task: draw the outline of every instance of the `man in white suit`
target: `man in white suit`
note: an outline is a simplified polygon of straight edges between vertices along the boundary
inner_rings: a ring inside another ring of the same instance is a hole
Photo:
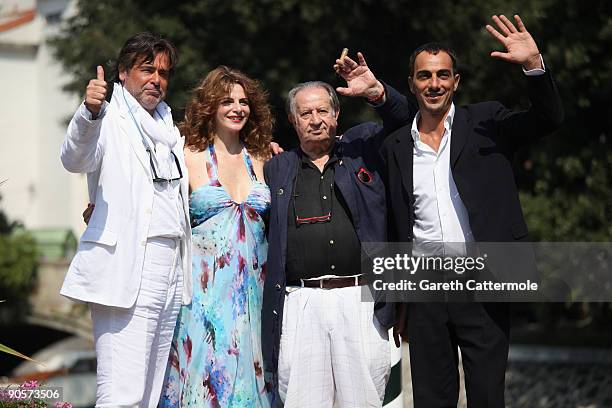
[[[97,407],[156,407],[159,398],[173,332],[181,302],[190,303],[191,279],[190,228],[188,216],[188,185],[183,153],[183,140],[173,122],[169,106],[164,101],[169,80],[177,61],[176,49],[169,41],[150,33],[140,33],[127,40],[117,59],[117,76],[110,103],[106,102],[107,87],[102,66],[97,66],[97,77],[88,83],[85,100],[71,120],[61,152],[62,163],[69,172],[87,173],[90,201],[96,204],[60,293],[74,300],[88,303],[91,311],[98,364],[97,373]]]

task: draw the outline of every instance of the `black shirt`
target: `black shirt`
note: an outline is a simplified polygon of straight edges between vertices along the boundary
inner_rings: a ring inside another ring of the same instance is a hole
[[[360,244],[346,203],[340,191],[334,183],[334,167],[342,164],[334,151],[321,172],[301,150],[293,192],[288,209],[287,254],[286,270],[287,284],[292,285],[299,284],[299,280],[328,275],[348,276],[360,274]],[[314,217],[321,217],[325,219],[328,214],[332,215],[327,222],[307,223],[298,223],[296,216],[302,220]]]

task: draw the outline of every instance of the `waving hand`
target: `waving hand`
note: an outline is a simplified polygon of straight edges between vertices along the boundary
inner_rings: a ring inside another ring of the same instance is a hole
[[[374,99],[383,94],[384,90],[382,83],[380,83],[368,66],[362,53],[357,52],[358,62],[343,54],[336,62],[334,66],[335,72],[347,82],[347,87],[339,87],[335,90],[340,94],[346,96],[353,96],[364,97],[370,99]]]
[[[498,16],[494,15],[492,19],[497,26],[499,31],[490,25],[486,25],[487,31],[505,47],[506,52],[495,51],[491,52],[491,56],[502,60],[522,65],[527,70],[538,68],[542,68],[539,49],[532,36],[526,29],[522,21],[518,15],[513,16],[516,22],[516,26],[506,17],[503,15]]]

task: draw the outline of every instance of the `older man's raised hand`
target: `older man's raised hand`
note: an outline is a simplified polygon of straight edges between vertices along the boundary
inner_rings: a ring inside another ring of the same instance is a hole
[[[491,52],[491,57],[522,65],[527,70],[543,68],[538,47],[530,33],[526,29],[521,19],[518,15],[514,15],[516,26],[504,15],[495,15],[491,18],[497,26],[499,31],[490,25],[486,25],[487,31],[505,47],[506,52],[496,51]]]
[[[340,95],[347,96],[351,96],[364,97],[371,101],[381,102],[384,95],[384,87],[381,82],[377,80],[375,76],[368,66],[362,53],[357,52],[358,62],[355,61],[348,56],[343,54],[340,58],[335,61],[334,68],[335,72],[347,82],[347,87],[339,87],[335,89]]]

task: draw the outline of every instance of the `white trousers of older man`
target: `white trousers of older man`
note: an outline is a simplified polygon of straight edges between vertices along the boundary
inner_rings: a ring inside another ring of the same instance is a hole
[[[289,287],[285,296],[278,368],[279,394],[285,408],[364,407],[381,407],[384,399],[385,388],[391,369],[391,347],[386,330],[380,326],[373,312],[374,303],[362,301],[360,286],[332,289],[306,288]]]
[[[90,304],[97,358],[97,397],[96,406],[101,408],[156,407],[160,397],[173,334],[181,304],[182,286],[183,278],[179,239],[163,238],[149,238],[146,247],[141,286],[134,306],[128,309]]]

